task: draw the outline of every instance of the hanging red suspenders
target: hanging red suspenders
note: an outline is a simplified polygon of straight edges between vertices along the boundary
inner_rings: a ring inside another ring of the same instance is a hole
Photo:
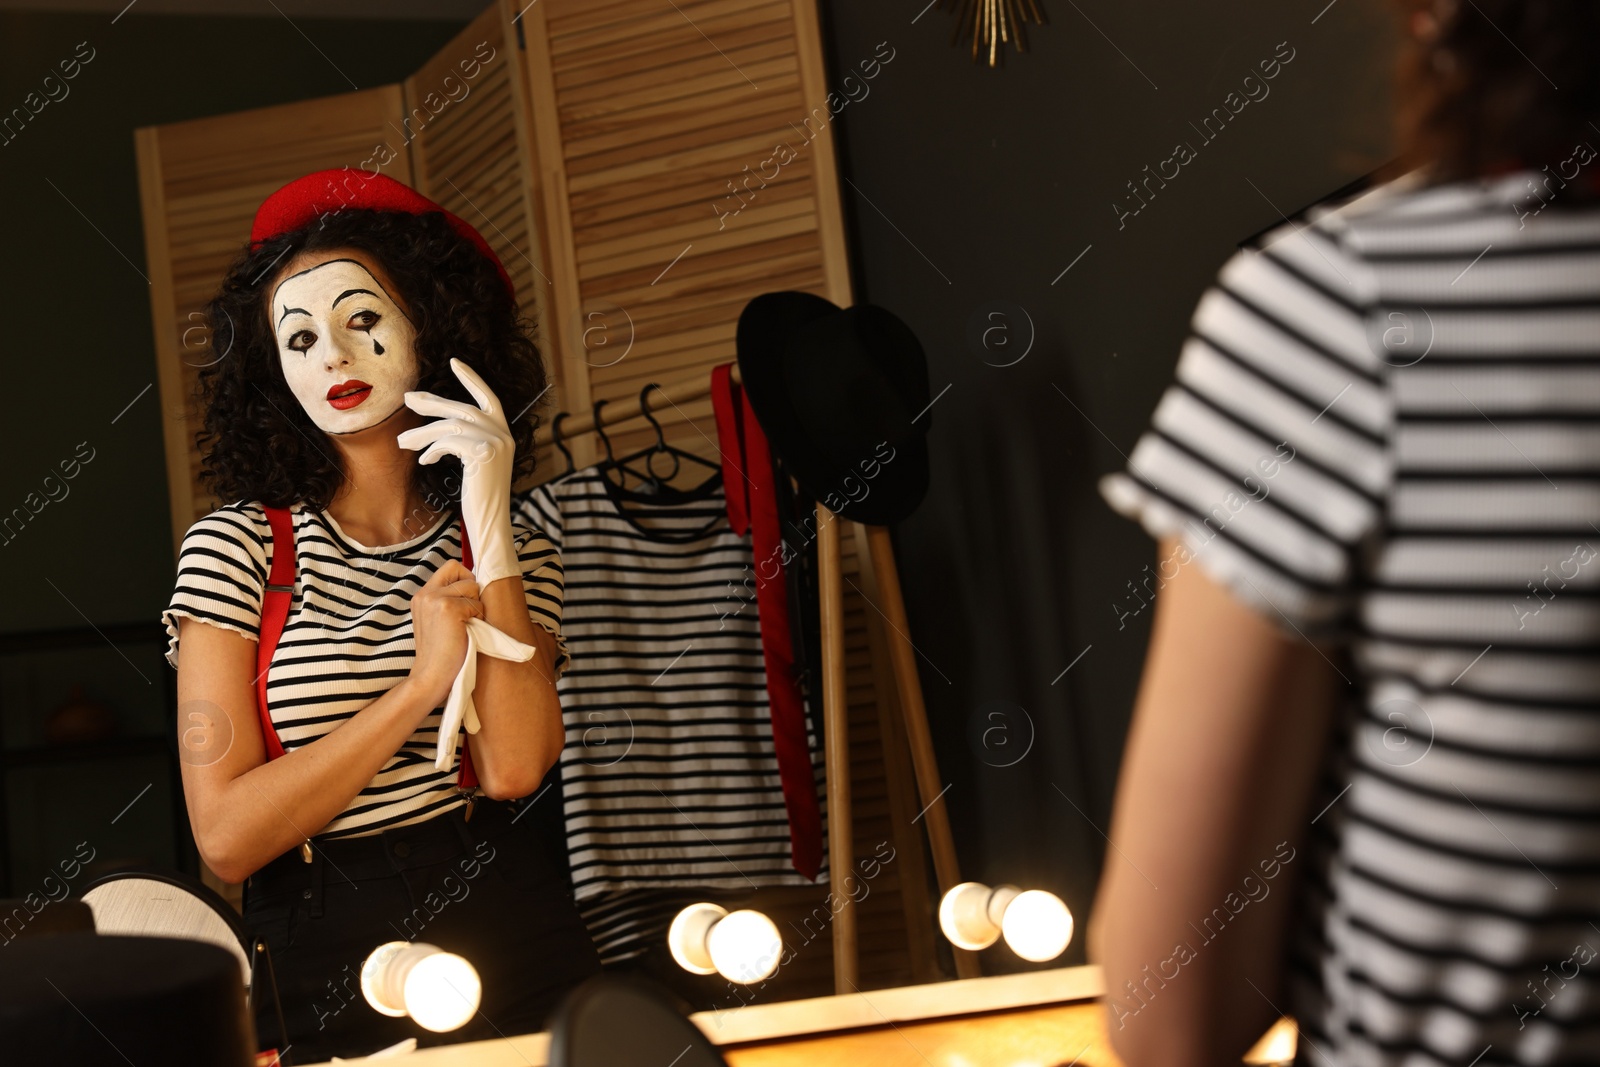
[[[293,594],[296,565],[295,543],[292,516],[288,508],[267,506],[265,510],[272,530],[269,573],[264,591],[258,648],[256,685],[258,712],[269,760],[281,757],[286,753],[272,721],[267,700],[267,671],[284,628]],[[463,737],[457,787],[462,790],[473,790],[478,783],[472,767],[467,739]],[[471,569],[471,553],[464,525],[462,535],[462,563]],[[276,551],[280,545],[289,551]]]

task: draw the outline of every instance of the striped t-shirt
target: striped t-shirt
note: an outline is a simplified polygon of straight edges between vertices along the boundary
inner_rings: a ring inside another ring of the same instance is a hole
[[[288,616],[267,676],[267,700],[277,732],[286,751],[322,737],[405,678],[416,656],[409,600],[447,560],[461,560],[461,524],[450,512],[425,533],[396,544],[368,548],[345,535],[331,515],[297,503],[291,508],[296,544],[296,578]],[[257,640],[272,534],[264,508],[254,501],[219,508],[192,524],[181,545],[175,592],[162,617],[169,635],[168,662],[178,667],[179,616],[201,620]],[[347,807],[315,835],[328,838],[361,836],[426,819],[462,801],[456,789],[457,767],[437,771],[433,763],[442,706],[435,709]],[[561,642],[562,576],[559,555],[545,535],[514,517],[514,541],[523,569],[523,584],[531,617],[556,636],[561,649],[554,670],[565,668],[565,646]]]
[[[1279,228],[1233,257],[1198,304],[1175,377],[1123,471],[1102,484],[1110,502],[1158,536],[1181,534],[1200,566],[1290,632],[1348,640],[1355,692],[1327,758],[1290,967],[1302,1062],[1328,1064],[1558,1063],[1600,1061],[1600,608],[1600,220],[1600,209],[1542,204],[1526,174],[1428,187],[1409,177]],[[1162,561],[1159,580],[1171,578],[1177,561]]]
[[[568,738],[561,759],[568,849],[577,901],[605,963],[635,955],[665,930],[676,908],[711,891],[810,883],[792,868],[788,817],[776,760],[752,569],[751,541],[731,530],[718,474],[689,502],[655,503],[628,498],[592,467],[518,495],[513,506],[556,541],[565,565],[565,623],[574,663],[558,683]],[[822,775],[820,747],[810,737],[814,782]]]

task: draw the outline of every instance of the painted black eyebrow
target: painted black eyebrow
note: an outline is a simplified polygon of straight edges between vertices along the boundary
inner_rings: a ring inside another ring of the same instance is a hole
[[[373,278],[371,271],[363,264],[356,260],[345,257],[327,261],[314,267],[309,268],[283,279],[274,289],[273,294],[274,300],[278,290],[289,281],[331,264],[340,262],[353,264]],[[384,289],[384,294],[408,322],[412,319],[401,306],[399,302],[383,287],[382,282],[378,282],[380,289]],[[375,282],[378,280],[374,277]]]
[[[309,312],[303,309],[297,308],[291,308],[285,307],[282,317],[280,315],[279,325],[281,325],[284,319],[290,314],[297,313],[310,316]]]
[[[330,307],[335,307],[345,299],[353,295],[364,294],[374,296],[376,299],[377,294],[367,289],[358,289],[347,290],[339,295]]]

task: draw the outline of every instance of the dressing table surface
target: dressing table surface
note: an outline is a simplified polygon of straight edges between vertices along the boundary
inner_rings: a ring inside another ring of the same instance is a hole
[[[1084,966],[900,987],[697,1014],[690,1018],[716,1044],[731,1067],[824,1067],[865,1064],[892,1067],[1121,1067],[1110,1047],[1102,1005],[1103,981],[1097,967]],[[547,1062],[549,1035],[540,1033],[423,1049],[392,1061],[407,1067],[543,1067]]]
[[[871,1064],[875,1067],[1068,1067],[1121,1067],[1107,1039],[1105,1014],[1098,1001],[940,1019],[865,1030],[795,1038],[721,1050],[731,1067],[836,1067]]]

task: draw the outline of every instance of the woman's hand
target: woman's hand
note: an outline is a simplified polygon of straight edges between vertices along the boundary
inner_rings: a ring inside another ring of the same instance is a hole
[[[449,454],[457,457],[463,465],[463,484],[460,497],[462,515],[474,558],[474,572],[482,588],[501,578],[521,575],[521,566],[515,546],[510,507],[511,482],[515,458],[515,442],[498,398],[477,373],[458,358],[451,358],[451,368],[478,406],[448,399],[423,391],[406,392],[405,403],[419,414],[438,417],[436,421],[401,432],[395,439],[401,447],[423,450],[418,461],[428,465]]]
[[[469,570],[458,561],[451,560],[444,563],[412,598],[410,607],[415,638],[415,657],[408,680],[430,712],[443,703],[463,665],[468,651],[467,619],[485,617],[478,584]]]

